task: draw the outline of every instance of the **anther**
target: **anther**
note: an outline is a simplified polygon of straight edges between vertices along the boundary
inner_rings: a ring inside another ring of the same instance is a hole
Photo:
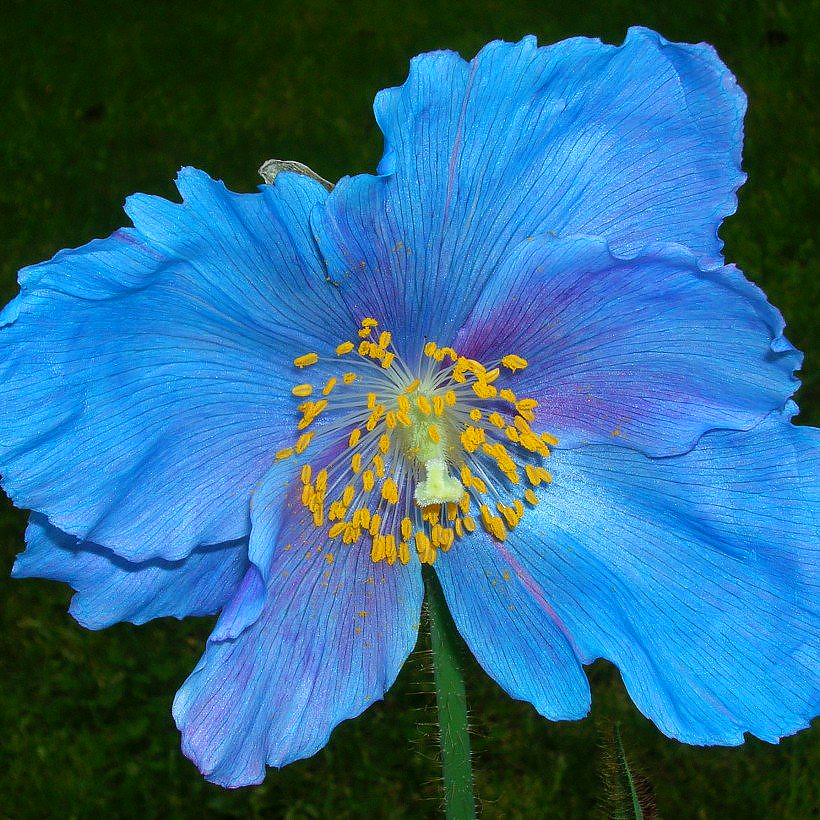
[[[298,368],[309,366],[315,364],[318,360],[318,356],[316,352],[311,352],[298,357],[293,360],[293,364]]]

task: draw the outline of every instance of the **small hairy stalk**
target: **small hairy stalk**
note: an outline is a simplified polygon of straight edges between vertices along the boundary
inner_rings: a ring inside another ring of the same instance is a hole
[[[459,653],[458,636],[439,583],[431,566],[423,566],[430,632],[444,783],[445,813],[447,820],[468,820],[475,817],[475,807],[465,688]]]

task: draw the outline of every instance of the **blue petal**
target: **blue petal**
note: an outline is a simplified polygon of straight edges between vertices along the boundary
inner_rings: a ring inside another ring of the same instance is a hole
[[[584,664],[602,656],[617,664],[635,705],[667,735],[692,744],[740,745],[747,731],[771,743],[808,725],[820,707],[820,621],[818,617],[820,492],[817,465],[820,454],[820,429],[793,427],[777,412],[749,432],[714,431],[704,436],[695,449],[682,456],[655,460],[623,448],[602,445],[553,453],[553,483],[543,491],[540,505],[526,514],[506,545],[572,636]]]
[[[16,504],[42,512],[60,529],[101,545],[132,561],[182,558],[198,545],[222,543],[249,535],[249,495],[271,465],[275,451],[293,438],[293,409],[289,383],[298,375],[291,358],[324,343],[338,343],[326,305],[333,304],[334,289],[328,285],[309,230],[306,213],[327,195],[321,184],[297,174],[281,174],[273,187],[251,195],[235,195],[200,171],[182,169],[177,183],[186,201],[178,205],[154,197],[132,196],[127,207],[137,226],[20,272],[21,293],[0,316],[0,466],[6,490]]]
[[[531,702],[540,714],[552,720],[580,719],[588,713],[590,698],[588,683],[573,645],[572,637],[548,602],[539,594],[533,579],[526,574],[506,547],[482,532],[459,539],[449,552],[439,557],[435,565],[453,619],[475,658],[490,676],[512,697]]]
[[[234,640],[210,641],[201,661],[175,697],[173,713],[183,738],[183,752],[190,757],[209,780],[230,788],[263,781],[266,764],[278,767],[316,753],[327,741],[331,731],[340,721],[357,716],[391,686],[416,641],[423,590],[417,560],[407,566],[372,563],[366,545],[330,547],[323,531],[318,530],[301,514],[288,513],[271,492],[256,498],[254,525],[275,539],[264,608],[260,618]]]
[[[703,271],[689,250],[677,245],[654,245],[632,259],[614,256],[604,240],[581,238],[558,240],[543,238],[523,243],[510,254],[484,290],[456,340],[458,351],[482,361],[492,361],[507,353],[517,353],[529,361],[528,367],[509,380],[517,395],[538,399],[538,425],[557,436],[562,447],[605,442],[625,445],[655,456],[688,451],[702,434],[712,428],[749,429],[773,410],[782,410],[799,383],[793,374],[803,358],[783,337],[784,321],[759,290],[732,266]]]
[[[651,31],[633,27],[620,49],[580,37],[539,49],[531,36],[516,44],[492,42],[469,64],[452,52],[435,52],[414,58],[406,84],[380,92],[375,101],[376,118],[385,136],[385,155],[376,177],[366,175],[340,180],[324,208],[313,213],[314,231],[344,299],[390,324],[392,331],[404,333],[407,356],[427,337],[448,344],[482,288],[508,250],[532,235],[593,235],[608,238],[616,252],[627,253],[658,241],[684,243],[707,265],[720,262],[719,224],[736,206],[735,192],[745,178],[739,169],[745,97],[711,47],[671,44]]]
[[[248,545],[249,566],[234,595],[223,610],[211,636],[211,642],[233,639],[258,619],[262,612],[276,551],[288,540],[287,532],[294,524],[282,511],[289,510],[304,511],[301,502],[301,464],[310,463],[316,472],[337,459],[345,440],[336,436],[330,445],[322,434],[322,427],[335,427],[340,417],[345,418],[349,411],[343,404],[335,409],[332,404],[312,428],[315,436],[302,451],[298,460],[286,459],[275,462],[256,488],[250,502],[251,530]],[[300,526],[311,528],[313,523],[306,519]]]
[[[18,556],[11,574],[17,578],[42,578],[67,582],[76,592],[72,599],[69,611],[82,626],[91,629],[101,629],[120,621],[142,624],[154,618],[168,616],[206,615],[219,611],[233,593],[247,565],[245,542],[199,548],[182,561],[170,562],[159,559],[138,564],[130,563],[96,544],[82,543],[49,524],[43,516],[32,513],[26,534],[26,550]]]

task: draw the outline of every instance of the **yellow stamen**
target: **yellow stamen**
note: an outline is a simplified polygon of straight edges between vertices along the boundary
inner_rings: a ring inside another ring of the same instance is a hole
[[[313,387],[309,384],[301,384],[293,387],[291,392],[294,396],[301,397],[307,397],[311,395],[313,391]]]
[[[372,432],[379,421],[385,409],[383,405],[376,405],[372,410],[365,427],[368,432]]]
[[[542,443],[539,437],[532,433],[528,432],[520,433],[519,440],[520,444],[526,449],[532,452],[537,452],[542,448]]]
[[[505,426],[505,422],[502,416],[497,412],[493,412],[488,416],[488,420],[491,424],[499,429],[503,429]]]
[[[384,481],[381,489],[382,497],[388,502],[395,505],[398,501],[398,488],[394,480],[389,478]]]
[[[334,377],[330,377],[327,381],[325,385],[322,390],[322,394],[326,396],[330,394],[337,382],[337,379]]]
[[[416,531],[414,535],[415,545],[420,558],[424,556],[430,548],[430,541],[426,534],[420,531]]]
[[[371,562],[377,563],[385,558],[384,545],[384,541],[382,536],[377,534],[373,539],[371,549]]]
[[[521,434],[527,433],[532,434],[532,431],[526,419],[524,419],[521,415],[517,415],[514,420],[514,424]]]
[[[315,364],[318,360],[318,354],[314,352],[311,352],[298,357],[293,360],[293,364],[298,368],[309,366]]]
[[[432,504],[423,509],[422,514],[423,517],[427,522],[432,524],[438,521],[440,513],[440,508],[438,504]]]
[[[502,357],[501,362],[503,366],[513,372],[526,368],[528,364],[527,360],[516,354],[510,354]]]
[[[344,355],[349,353],[354,350],[354,343],[347,341],[337,346],[336,351],[335,351],[337,355]]]
[[[487,486],[485,482],[477,476],[473,478],[473,482],[472,487],[479,495],[483,495],[487,493]]]

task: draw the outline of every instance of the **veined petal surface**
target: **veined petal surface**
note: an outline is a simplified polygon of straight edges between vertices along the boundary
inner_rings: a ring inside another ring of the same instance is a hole
[[[247,542],[242,542],[199,548],[184,559],[173,562],[157,559],[137,564],[129,562],[96,544],[84,543],[50,525],[44,517],[35,513],[31,515],[26,534],[26,550],[17,557],[11,573],[14,578],[44,578],[68,583],[76,592],[72,599],[69,611],[82,626],[91,629],[102,629],[120,621],[142,624],[154,618],[168,616],[208,615],[219,611],[233,594],[247,566]]]
[[[277,767],[314,754],[326,743],[333,728],[343,720],[357,716],[389,688],[416,642],[423,590],[417,559],[403,567],[372,563],[368,549],[349,545],[329,552],[325,532],[314,527],[299,508],[297,486],[283,506],[278,492],[261,488],[254,509],[254,527],[275,538],[263,611],[258,619],[235,639],[210,642],[199,664],[177,694],[172,711],[183,738],[183,749],[208,779],[223,786],[236,787],[263,781],[266,764]]]
[[[538,399],[537,424],[558,437],[561,448],[590,443],[616,443],[656,456],[688,451],[703,433],[712,428],[749,429],[774,410],[782,410],[799,383],[794,374],[803,358],[783,337],[784,319],[734,265],[704,271],[689,250],[677,245],[651,246],[632,258],[616,257],[603,239],[583,238],[561,239],[537,238],[514,249],[486,285],[455,342],[462,354],[486,362],[512,352],[525,357],[529,366],[514,376],[515,391]]]
[[[745,96],[710,46],[672,44],[647,29],[632,28],[621,47],[607,46],[594,39],[575,38],[539,49],[531,36],[516,44],[491,42],[469,63],[450,51],[425,54],[413,59],[406,83],[377,94],[374,109],[386,143],[379,177],[364,175],[341,180],[329,197],[326,208],[314,212],[314,231],[343,299],[387,320],[403,337],[408,358],[429,337],[447,345],[507,251],[531,236],[588,234],[607,238],[617,253],[631,253],[650,243],[667,241],[685,244],[706,264],[720,263],[719,223],[736,208],[735,192],[745,177],[739,169]]]
[[[569,633],[555,612],[533,587],[525,583],[509,583],[515,560],[509,549],[482,531],[460,538],[454,548],[437,560],[435,568],[456,626],[476,659],[490,676],[513,698],[530,701],[542,716],[552,720],[580,719],[587,714],[590,703],[589,686]]]
[[[327,196],[323,186],[299,174],[281,174],[273,187],[262,186],[262,193],[237,196],[199,170],[183,169],[178,178],[183,204],[140,195],[129,198],[127,209],[136,226],[21,271],[21,294],[0,314],[0,466],[6,490],[16,504],[44,513],[52,524],[80,539],[97,543],[132,561],[181,558],[197,547],[246,537],[249,530],[249,500],[254,486],[265,475],[278,448],[291,444],[293,359],[334,332],[325,307],[334,300],[309,230],[307,213]]]
[[[717,431],[706,433],[694,449],[682,456],[652,459],[625,448],[603,445],[553,452],[552,481],[503,546],[512,557],[494,578],[501,604],[517,605],[524,588],[564,627],[583,664],[603,656],[616,664],[635,703],[665,734],[691,744],[742,744],[745,731],[772,743],[807,726],[820,705],[820,623],[818,616],[820,493],[817,465],[820,454],[820,430],[792,426],[777,412],[749,432]],[[507,641],[506,633],[500,632],[488,640]],[[530,666],[529,654],[522,654],[522,664]]]

